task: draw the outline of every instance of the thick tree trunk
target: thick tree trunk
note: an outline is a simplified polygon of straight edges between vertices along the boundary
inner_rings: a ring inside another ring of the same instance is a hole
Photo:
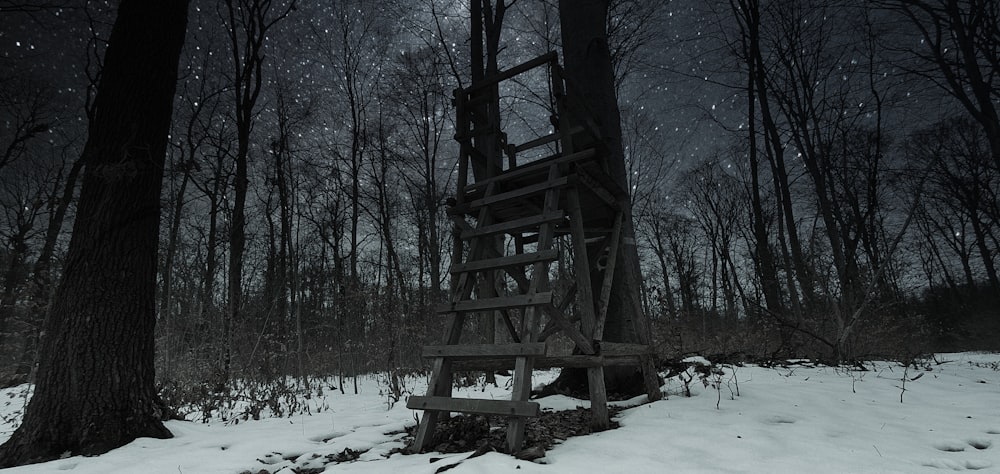
[[[169,438],[172,434],[162,425],[163,407],[154,387],[154,341],[156,268],[161,183],[179,56],[186,26],[188,1],[146,2],[123,0],[112,32],[96,100],[96,112],[83,153],[86,170],[64,274],[46,323],[36,388],[21,426],[0,449],[0,468],[53,459],[65,453],[97,455],[141,437]]]
[[[623,149],[620,114],[617,102],[614,74],[606,29],[609,0],[560,0],[560,17],[566,78],[570,85],[569,92],[584,102],[600,121],[600,130],[610,177],[623,189],[629,189]],[[619,262],[616,266],[603,339],[610,342],[625,342],[650,343],[651,333],[646,315],[642,310],[640,292],[641,278],[630,202],[624,202],[623,232],[619,250]],[[606,368],[605,375],[608,392],[631,393],[645,393],[641,377],[636,377],[634,368],[626,367],[621,370]]]

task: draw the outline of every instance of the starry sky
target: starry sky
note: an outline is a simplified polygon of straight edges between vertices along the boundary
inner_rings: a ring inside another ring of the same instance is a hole
[[[733,49],[737,29],[727,3],[695,0],[673,0],[669,2],[637,2],[648,6],[614,11],[612,21],[627,39],[640,38],[619,73],[627,74],[618,88],[635,180],[645,177],[667,186],[686,169],[704,160],[739,161],[730,150],[746,127],[746,99],[741,87],[742,67]],[[406,88],[406,84],[392,84],[391,61],[417,48],[433,48],[452,63],[441,70],[451,87],[468,82],[469,23],[467,3],[461,0],[420,0],[330,2],[300,1],[293,12],[269,31],[265,49],[265,87],[260,105],[266,123],[274,109],[273,86],[279,83],[293,102],[314,109],[313,119],[297,133],[329,143],[345,140],[343,41],[347,37],[361,66],[354,87],[373,102],[379,87]],[[43,89],[63,131],[84,126],[88,87],[99,68],[99,62],[114,15],[114,2],[88,2],[86,8],[70,7],[0,14],[0,78],[11,91],[15,83]],[[223,84],[231,61],[223,29],[224,11],[221,2],[194,0],[192,4],[178,90],[178,103],[197,104],[193,98],[203,82]],[[955,107],[943,92],[929,84],[914,82],[891,63],[891,57],[876,66],[879,83],[891,104],[883,118],[903,130],[928,124]],[[499,60],[501,70],[559,46],[558,17],[552,2],[517,2],[507,13]],[[845,51],[837,60],[843,62],[827,79],[842,75],[842,83],[855,83],[863,71],[861,48],[854,39],[857,26],[831,7],[812,9],[810,18],[832,33],[834,46]],[[911,35],[891,33],[895,45],[915,41]],[[544,114],[543,107],[517,112],[521,117]],[[862,92],[854,102],[862,110],[866,101]],[[79,130],[68,135],[83,136]],[[277,12],[283,3],[272,6]],[[811,2],[822,7],[827,2]]]

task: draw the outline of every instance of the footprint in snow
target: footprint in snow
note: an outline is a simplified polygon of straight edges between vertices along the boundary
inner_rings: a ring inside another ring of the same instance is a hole
[[[978,450],[984,450],[989,448],[992,446],[992,442],[988,439],[982,438],[973,438],[964,442],[955,440],[945,441],[934,444],[935,448],[941,451],[948,452],[963,452],[970,446]]]
[[[781,424],[794,424],[797,420],[793,417],[782,415],[773,415],[764,419],[763,421],[768,424],[780,425]]]
[[[273,452],[256,459],[260,462],[267,465],[275,464],[284,460],[281,453]]]
[[[992,446],[992,442],[988,439],[980,438],[977,438],[968,440],[968,444],[973,447],[979,450],[984,450],[989,448]]]
[[[996,435],[1000,435],[1000,429],[991,429],[986,431],[987,434]]]
[[[311,441],[321,443],[326,443],[333,439],[343,436],[348,433],[340,432],[332,432],[334,433],[329,433],[321,435],[308,438]]]
[[[993,466],[991,462],[983,460],[968,460],[964,462],[964,467],[969,470],[980,470],[987,469]]]
[[[967,444],[960,441],[942,441],[934,444],[934,448],[946,452],[962,452],[966,450]]]
[[[987,469],[992,467],[992,463],[984,460],[964,460],[964,461],[945,459],[935,459],[924,463],[921,465],[928,467],[957,471],[962,470],[980,470]]]

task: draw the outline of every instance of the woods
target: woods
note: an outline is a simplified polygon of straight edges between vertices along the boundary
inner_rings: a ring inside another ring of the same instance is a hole
[[[129,390],[115,410],[155,413],[192,406],[238,419],[286,409],[283,396],[309,388],[315,376],[337,376],[336,392],[352,391],[358,374],[383,372],[390,404],[411,394],[398,376],[427,369],[419,347],[437,342],[445,326],[433,308],[449,294],[453,225],[446,210],[459,180],[452,90],[551,50],[558,51],[572,93],[588,97],[620,165],[614,177],[629,194],[632,227],[622,240],[624,285],[611,291],[617,314],[646,318],[660,358],[699,353],[749,358],[810,357],[837,363],[875,356],[903,359],[934,350],[997,349],[1000,233],[997,48],[1000,7],[988,0],[686,1],[370,1],[191,0],[186,34],[181,2],[147,6],[88,2],[86,7],[1,1],[0,27],[11,33],[0,57],[0,285],[0,382],[38,384],[29,417],[73,420],[48,423],[50,434],[20,432],[7,446],[41,446],[40,436],[53,436],[48,454],[4,448],[4,466],[68,450],[86,454],[108,446],[61,445],[57,440],[90,422],[74,411],[96,390]],[[530,128],[552,114],[542,74],[527,83],[485,91],[500,96],[501,108],[480,113],[509,130],[508,143],[523,143],[550,131]],[[62,379],[55,367],[90,375],[60,401],[44,397]],[[551,286],[563,290],[572,280],[572,263],[564,257],[551,267]],[[94,350],[114,353],[128,368],[84,366]],[[121,436],[167,435],[148,416]],[[481,154],[503,154],[505,145],[479,140],[474,145]],[[476,329],[485,342],[503,332],[502,321]],[[642,342],[643,334],[615,334],[609,327],[607,341]],[[489,19],[478,32],[472,14]]]

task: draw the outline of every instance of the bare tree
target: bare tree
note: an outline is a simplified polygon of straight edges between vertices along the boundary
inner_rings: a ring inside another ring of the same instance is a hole
[[[1000,168],[1000,114],[997,106],[1000,96],[1000,5],[992,0],[879,0],[876,4],[896,12],[908,20],[919,32],[921,46],[908,50],[914,60],[903,65],[910,73],[926,79],[954,97],[982,128],[989,143],[994,166]]]
[[[1000,230],[996,214],[998,179],[996,168],[992,167],[988,142],[972,119],[962,117],[942,121],[915,134],[909,144],[910,155],[920,164],[931,167],[933,171],[927,185],[922,212],[918,223],[942,271],[947,275],[952,265],[941,255],[947,252],[957,256],[967,286],[974,287],[982,277],[993,291],[999,288],[995,258]],[[973,270],[973,257],[976,253],[981,263],[982,272]]]
[[[271,0],[226,0],[224,10],[219,14],[225,19],[233,71],[234,112],[237,136],[237,148],[234,156],[235,166],[232,212],[229,230],[229,262],[227,311],[224,321],[224,335],[223,374],[224,382],[228,382],[231,373],[232,341],[233,325],[239,320],[242,309],[244,256],[246,249],[246,199],[249,182],[249,168],[251,133],[258,112],[257,105],[263,86],[263,67],[265,60],[265,44],[273,32],[274,26],[286,18],[295,7],[295,0],[276,4]]]

